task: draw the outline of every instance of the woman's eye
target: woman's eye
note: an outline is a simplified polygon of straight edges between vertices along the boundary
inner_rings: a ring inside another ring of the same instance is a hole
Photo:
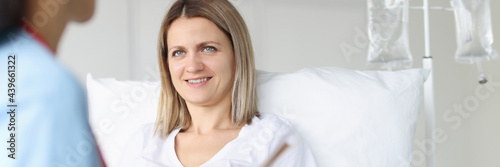
[[[215,47],[207,46],[209,47],[204,47],[203,50],[203,52],[211,52],[216,51],[216,48]]]
[[[173,57],[177,57],[182,55],[185,53],[182,51],[174,51],[172,54]]]

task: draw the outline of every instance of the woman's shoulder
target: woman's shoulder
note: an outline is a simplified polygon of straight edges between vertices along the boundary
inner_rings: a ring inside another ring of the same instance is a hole
[[[294,155],[298,152],[302,151],[303,144],[300,136],[292,123],[285,118],[276,114],[266,113],[262,113],[257,118],[257,116],[252,119],[252,123],[247,125],[243,131],[240,143],[242,144],[237,147],[236,152],[231,156],[236,157],[252,157],[254,164],[263,164],[271,155],[271,154],[278,151],[286,144],[292,148],[289,154],[293,153],[294,156],[286,156],[287,161],[294,158],[301,159],[301,154]],[[299,150],[295,149],[299,147]],[[296,164],[291,166],[297,166]]]
[[[169,136],[165,139],[161,138],[159,132],[155,133],[155,123],[149,123],[138,127],[128,140],[127,144],[122,152],[122,155],[119,163],[121,167],[122,166],[150,166],[144,164],[148,164],[151,162],[158,162],[157,156],[162,156],[166,157],[169,153],[173,148],[168,143]],[[173,131],[177,133],[177,129]]]
[[[283,142],[291,138],[294,138],[297,132],[292,123],[285,118],[275,114],[267,113],[261,113],[259,117],[255,117],[252,122],[249,126],[252,136],[258,139],[262,142],[266,143],[266,140],[271,147]]]
[[[271,129],[269,130],[276,131],[282,129],[293,129],[293,127],[292,123],[285,118],[275,114],[269,113],[260,113],[260,116],[256,117],[252,120],[251,126],[256,126],[260,128]]]

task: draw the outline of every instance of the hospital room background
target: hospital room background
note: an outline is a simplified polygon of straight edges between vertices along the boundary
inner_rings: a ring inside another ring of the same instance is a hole
[[[367,2],[363,0],[231,0],[244,17],[252,37],[257,69],[275,72],[291,72],[308,67],[320,67],[331,66],[357,70],[367,70],[366,61],[368,49],[367,32]],[[500,166],[500,71],[500,60],[492,60],[483,63],[484,72],[489,81],[484,86],[478,83],[478,68],[472,64],[459,64],[455,62],[454,56],[456,49],[455,19],[452,11],[442,10],[430,10],[430,47],[433,59],[434,77],[436,127],[443,129],[445,133],[444,140],[436,144],[436,167],[481,167]],[[97,0],[96,13],[90,22],[83,24],[71,24],[67,29],[62,39],[61,46],[58,52],[61,59],[74,73],[83,85],[88,72],[95,78],[115,78],[119,80],[160,80],[157,61],[157,38],[162,18],[172,2],[171,0]],[[414,59],[413,68],[421,68],[424,51],[423,10],[409,9],[409,46]],[[425,166],[425,157],[419,156],[423,152],[421,144],[425,139],[424,115],[421,111],[413,146],[414,153],[413,166]],[[500,17],[492,17],[493,38],[500,41]],[[429,6],[450,8],[450,0],[431,0]],[[491,16],[500,16],[500,1],[491,0]],[[410,0],[410,6],[422,6],[422,0]],[[500,42],[493,42],[493,49],[500,50]],[[342,50],[347,46],[351,48],[349,52]],[[460,121],[450,121],[450,116]]]

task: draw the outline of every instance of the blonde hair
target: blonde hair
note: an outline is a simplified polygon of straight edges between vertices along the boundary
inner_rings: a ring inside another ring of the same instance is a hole
[[[176,128],[180,128],[187,129],[191,123],[191,118],[184,99],[178,93],[172,83],[168,65],[167,40],[167,32],[172,22],[181,17],[191,18],[194,17],[200,17],[205,18],[215,23],[226,35],[231,41],[235,58],[234,82],[232,88],[231,115],[231,120],[234,125],[250,124],[253,117],[259,115],[256,104],[255,71],[254,56],[250,36],[244,20],[232,4],[226,0],[177,0],[169,10],[161,26],[159,37],[159,64],[161,75],[161,80],[162,86],[160,95],[156,122],[155,127],[155,135],[159,130],[161,138],[164,138]]]

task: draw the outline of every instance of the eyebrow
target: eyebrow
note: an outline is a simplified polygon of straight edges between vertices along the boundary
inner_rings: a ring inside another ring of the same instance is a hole
[[[206,41],[202,42],[196,45],[197,48],[201,48],[203,46],[210,44],[215,44],[221,46],[221,44],[217,42],[213,41]],[[172,50],[178,48],[184,49],[186,47],[180,46],[172,46],[174,47],[170,47],[167,51],[168,53]]]

